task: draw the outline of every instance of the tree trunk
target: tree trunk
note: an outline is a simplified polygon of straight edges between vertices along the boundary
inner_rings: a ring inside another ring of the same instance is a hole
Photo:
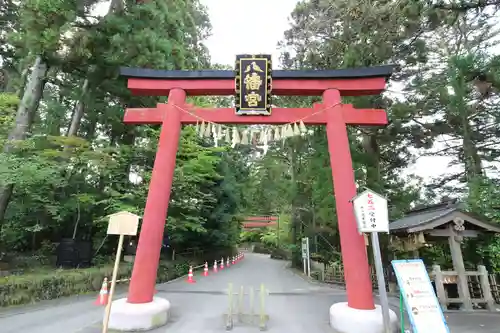
[[[124,10],[124,1],[122,0],[112,0],[109,8],[108,14]],[[142,1],[136,1],[139,3]]]
[[[48,70],[48,66],[41,56],[37,56],[28,82],[24,93],[16,113],[15,126],[9,134],[7,143],[5,145],[3,151],[7,153],[11,152],[15,147],[13,142],[26,139],[31,129],[34,118],[38,108],[39,103],[42,97],[45,83],[45,77]],[[14,184],[6,184],[0,188],[0,223],[4,220],[5,213],[13,191]]]
[[[83,117],[85,104],[84,102],[88,92],[89,88],[89,82],[86,78],[82,86],[82,91],[79,99],[76,103],[72,115],[71,123],[68,129],[66,136],[70,137],[71,136],[76,136],[80,126],[81,121]]]
[[[362,145],[368,157],[369,162],[366,166],[367,170],[366,175],[366,186],[374,191],[381,191],[383,187],[381,173],[380,147],[377,141],[377,135],[376,130],[370,129],[365,129],[368,133],[363,133],[362,138]]]
[[[83,83],[82,87],[82,91],[80,97],[75,105],[73,110],[71,122],[67,132],[65,136],[76,136],[78,131],[84,114],[85,104],[85,100],[87,95],[89,91],[89,81],[87,77]],[[124,10],[124,4],[123,0],[112,0],[107,14],[106,13],[105,17],[116,12]]]
[[[467,183],[471,184],[474,181],[479,177],[483,176],[483,170],[481,157],[479,155],[478,150],[472,138],[471,126],[469,122],[468,116],[469,116],[468,112],[464,111],[462,113],[462,125],[463,133],[462,131],[463,141],[462,145],[463,151],[464,165]],[[474,110],[477,110],[477,104]]]

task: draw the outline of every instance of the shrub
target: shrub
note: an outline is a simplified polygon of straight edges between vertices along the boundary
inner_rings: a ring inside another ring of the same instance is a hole
[[[0,277],[0,307],[27,304],[69,296],[84,294],[92,292],[98,292],[100,289],[105,276],[111,279],[113,266],[112,263],[101,265],[103,266],[81,269],[68,269],[64,270],[60,269],[48,269],[34,273],[19,275],[12,275],[4,277]],[[190,265],[196,266],[205,262],[201,258],[187,258],[174,261],[161,261],[158,269],[157,278],[157,283],[161,283],[166,282],[187,274]],[[203,259],[209,262],[219,258],[234,255],[237,251],[232,248],[223,248],[204,254]],[[131,277],[133,264],[121,262],[118,274],[117,279],[127,279]]]
[[[55,299],[61,297],[83,294],[91,292],[98,292],[102,284],[104,277],[110,278],[112,274],[112,266],[105,266],[100,268],[95,268],[63,270],[54,270],[30,274],[14,276],[9,276],[0,278],[0,307],[33,303],[44,300]],[[158,271],[157,283],[165,282],[186,274],[189,266],[188,262],[161,262]],[[130,278],[132,270],[132,264],[122,263],[118,273],[118,279],[125,279]]]
[[[190,262],[183,261],[181,262],[160,262],[157,275],[157,283],[163,283],[175,279],[188,273]]]
[[[254,253],[267,254],[271,254],[271,249],[265,245],[260,243],[256,243],[254,246],[253,251]]]
[[[273,259],[286,260],[290,260],[291,258],[291,252],[290,254],[287,250],[280,248],[276,248],[271,250],[271,258]]]

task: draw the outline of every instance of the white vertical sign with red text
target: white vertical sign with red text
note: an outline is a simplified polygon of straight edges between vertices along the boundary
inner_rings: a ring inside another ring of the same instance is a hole
[[[359,233],[370,233],[374,260],[377,278],[377,282],[384,326],[384,332],[392,332],[389,303],[387,294],[381,253],[378,232],[389,232],[389,225],[387,199],[384,197],[368,189],[367,189],[352,199],[354,211],[357,223]]]
[[[387,199],[384,197],[368,189],[358,195],[353,200],[353,204],[359,231],[361,233],[384,232],[389,233],[389,223],[388,214]]]

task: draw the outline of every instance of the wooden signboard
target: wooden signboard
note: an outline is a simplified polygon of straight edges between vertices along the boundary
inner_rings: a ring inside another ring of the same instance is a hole
[[[271,110],[272,74],[272,68],[271,55],[237,55],[235,69],[235,93],[236,113],[242,115],[271,115]]]
[[[132,213],[124,211],[119,212],[109,216],[109,220],[107,232],[108,235],[122,235],[135,236],[137,233],[139,222],[140,217]]]
[[[103,322],[102,333],[107,333],[108,331],[109,319],[111,311],[112,301],[114,294],[121,255],[125,235],[132,236],[138,235],[137,233],[140,216],[126,211],[122,211],[108,216],[109,218],[107,233],[109,235],[119,235],[119,237],[116,255],[114,267],[112,275],[111,285]]]

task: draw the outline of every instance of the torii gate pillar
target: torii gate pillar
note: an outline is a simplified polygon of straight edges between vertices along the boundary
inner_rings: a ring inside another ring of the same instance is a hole
[[[330,324],[336,331],[346,333],[386,333],[383,322],[381,305],[374,305],[373,298],[368,302],[368,294],[372,292],[372,285],[371,276],[367,260],[367,252],[364,237],[359,234],[351,201],[357,192],[352,163],[346,123],[342,116],[342,112],[336,109],[340,108],[341,97],[338,90],[330,89],[323,92],[323,103],[327,105],[340,105],[326,111],[327,116],[326,128],[336,204],[342,256],[348,299],[348,303],[335,303],[329,308]],[[391,333],[397,328],[398,318],[394,311],[390,310]]]
[[[157,108],[141,109],[127,109],[123,122],[131,124],[161,124],[162,127],[145,209],[130,286],[128,298],[114,301],[109,328],[120,331],[145,331],[167,323],[170,304],[167,300],[154,296],[155,284],[175,165],[175,158],[182,124],[195,124],[201,119],[218,124],[267,124],[276,125],[294,123],[301,119],[306,125],[326,125],[337,212],[347,294],[347,302],[335,303],[330,309],[330,324],[336,331],[346,333],[384,333],[384,329],[380,307],[374,304],[371,281],[364,238],[358,233],[351,200],[356,194],[356,189],[347,130],[348,125],[380,126],[387,124],[387,117],[384,110],[370,109],[356,109],[351,105],[341,103],[341,97],[380,94],[385,88],[386,80],[392,72],[393,66],[327,71],[273,71],[272,93],[276,95],[323,96],[323,101],[308,108],[273,108],[271,115],[238,116],[233,108],[221,108],[203,109],[186,104],[186,96],[217,95],[233,95],[235,90],[234,75],[232,71],[165,71],[133,69],[122,69],[122,75],[128,76],[128,87],[135,95],[169,96],[167,104],[158,104]],[[392,324],[396,325],[396,314],[391,312]]]

